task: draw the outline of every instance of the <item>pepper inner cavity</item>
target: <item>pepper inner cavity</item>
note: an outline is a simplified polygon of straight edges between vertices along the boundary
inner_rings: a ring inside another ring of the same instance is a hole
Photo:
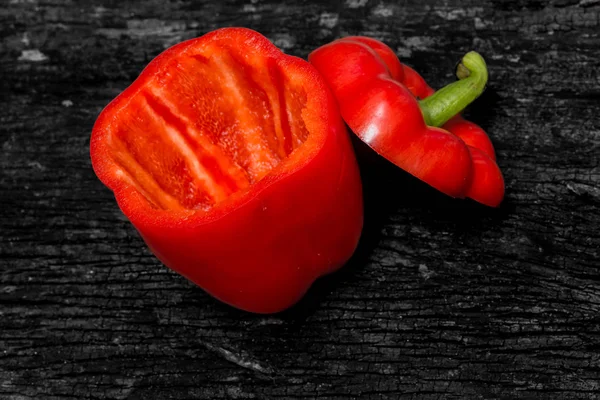
[[[217,51],[206,57],[199,54],[173,59],[138,92],[132,98],[128,106],[119,110],[111,137],[112,157],[121,168],[123,176],[143,194],[154,207],[162,209],[209,209],[235,193],[248,187],[266,175],[293,151],[304,143],[309,134],[300,113],[306,104],[306,91],[289,80],[273,59],[262,59],[262,68],[241,61],[241,56],[228,51]]]

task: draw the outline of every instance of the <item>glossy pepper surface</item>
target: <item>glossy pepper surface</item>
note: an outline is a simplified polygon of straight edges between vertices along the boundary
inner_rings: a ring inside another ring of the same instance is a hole
[[[463,119],[459,114],[466,106],[482,93],[487,82],[487,69],[484,61],[477,53],[471,52],[464,57],[456,73],[460,80],[449,85],[437,92],[430,88],[420,75],[408,66],[401,64],[392,50],[380,41],[365,37],[347,37],[318,48],[309,55],[309,60],[325,78],[338,101],[343,118],[354,133],[378,153],[413,175],[446,194],[459,198],[468,197],[488,206],[498,206],[504,197],[504,182],[501,172],[496,163],[494,149],[486,133],[478,126]]]
[[[309,63],[283,53],[257,32],[241,28],[225,28],[179,44],[163,52],[149,64],[135,82],[105,108],[94,125],[91,142],[91,156],[93,167],[100,180],[113,191],[119,206],[141,235],[154,254],[167,266],[191,280],[222,301],[248,311],[266,313],[281,311],[299,300],[315,279],[342,266],[355,250],[361,232],[363,215],[360,177],[352,148],[334,98],[323,79]]]

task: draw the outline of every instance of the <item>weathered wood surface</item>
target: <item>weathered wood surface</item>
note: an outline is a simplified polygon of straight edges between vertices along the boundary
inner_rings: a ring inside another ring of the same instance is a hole
[[[433,0],[276,3],[262,0],[193,2],[187,1],[118,2],[53,0],[3,0],[0,7],[0,304],[0,399],[316,398],[467,399],[597,399],[600,395],[600,4],[597,0],[513,1]],[[360,154],[365,180],[367,225],[357,254],[341,272],[321,280],[298,306],[276,317],[251,315],[222,305],[182,278],[168,271],[151,255],[91,169],[88,153],[90,129],[100,110],[135,78],[146,63],[169,45],[230,24],[257,29],[290,54],[306,57],[310,50],[341,35],[360,34],[383,39],[437,88],[450,81],[456,60],[469,49],[479,50],[488,60],[491,80],[488,91],[468,113],[491,134],[507,184],[507,199],[498,211],[447,199],[368,154]]]

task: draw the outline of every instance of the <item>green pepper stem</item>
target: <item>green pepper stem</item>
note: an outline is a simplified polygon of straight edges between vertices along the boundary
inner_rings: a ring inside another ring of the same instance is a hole
[[[464,56],[457,68],[456,75],[459,80],[448,85],[439,90],[432,95],[424,99],[419,102],[420,107],[427,125],[440,127],[450,119],[461,112],[472,102],[484,92],[488,77],[488,73],[485,61],[477,52],[471,51]]]

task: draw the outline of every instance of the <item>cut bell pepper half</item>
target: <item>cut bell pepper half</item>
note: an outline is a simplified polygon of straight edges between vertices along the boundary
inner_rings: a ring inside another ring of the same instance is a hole
[[[242,28],[224,28],[174,46],[157,56],[133,83],[103,110],[93,128],[90,151],[93,168],[102,182],[113,191],[119,206],[155,255],[168,267],[186,277],[220,300],[241,309],[261,313],[279,312],[299,300],[316,278],[340,268],[355,250],[362,229],[363,211],[360,177],[352,147],[334,98],[320,74],[306,61],[284,54],[258,32]]]

